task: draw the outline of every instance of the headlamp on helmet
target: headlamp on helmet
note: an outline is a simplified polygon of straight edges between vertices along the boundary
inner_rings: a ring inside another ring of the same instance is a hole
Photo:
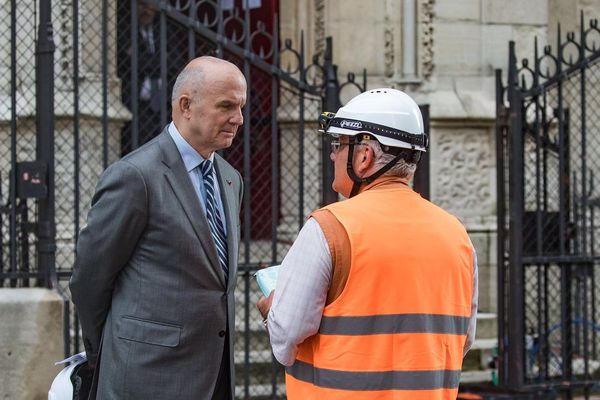
[[[327,131],[331,122],[335,116],[335,113],[325,111],[327,112],[322,112],[319,117],[319,127],[318,131],[322,133],[327,133]]]

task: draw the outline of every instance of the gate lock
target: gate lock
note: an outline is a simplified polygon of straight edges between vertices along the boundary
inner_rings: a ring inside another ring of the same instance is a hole
[[[47,187],[47,168],[45,163],[41,161],[31,161],[27,162],[18,162],[16,165],[17,174],[16,189],[16,196],[21,199],[32,198],[43,198],[47,197],[48,188]]]

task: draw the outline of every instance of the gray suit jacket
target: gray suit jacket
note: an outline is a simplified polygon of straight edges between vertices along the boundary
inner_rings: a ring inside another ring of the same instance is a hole
[[[102,340],[97,399],[209,399],[214,389],[224,349],[225,335],[229,334],[231,393],[234,394],[234,291],[240,230],[239,215],[243,190],[241,175],[219,156],[215,154],[215,164],[226,217],[230,278],[226,286],[207,221],[175,143],[165,129],[157,138],[108,167],[99,180],[85,227],[81,231],[77,246],[77,259],[70,285],[72,297],[80,317],[86,351],[91,361],[96,360]]]

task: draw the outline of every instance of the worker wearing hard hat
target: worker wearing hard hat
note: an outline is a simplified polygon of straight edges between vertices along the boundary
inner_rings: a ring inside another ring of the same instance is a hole
[[[421,155],[426,150],[428,142],[419,108],[409,96],[395,89],[378,89],[359,94],[335,114],[327,113],[321,117],[321,131],[331,136],[331,156],[335,171],[333,189],[348,199],[313,212],[283,261],[275,289],[268,298],[262,297],[257,303],[268,328],[274,355],[286,367],[286,386],[288,399],[445,399],[456,399],[463,357],[474,340],[477,303],[477,266],[474,248],[462,224],[453,216],[423,198],[408,186]]]

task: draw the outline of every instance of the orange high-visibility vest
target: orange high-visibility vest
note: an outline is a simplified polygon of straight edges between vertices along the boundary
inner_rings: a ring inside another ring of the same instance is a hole
[[[287,396],[289,400],[382,399],[430,400],[456,399],[471,308],[474,272],[473,247],[464,227],[455,217],[427,201],[407,187],[370,188],[351,199],[327,206],[347,231],[351,245],[351,266],[347,283],[340,296],[324,309],[319,332],[301,344],[295,363],[286,369]]]

